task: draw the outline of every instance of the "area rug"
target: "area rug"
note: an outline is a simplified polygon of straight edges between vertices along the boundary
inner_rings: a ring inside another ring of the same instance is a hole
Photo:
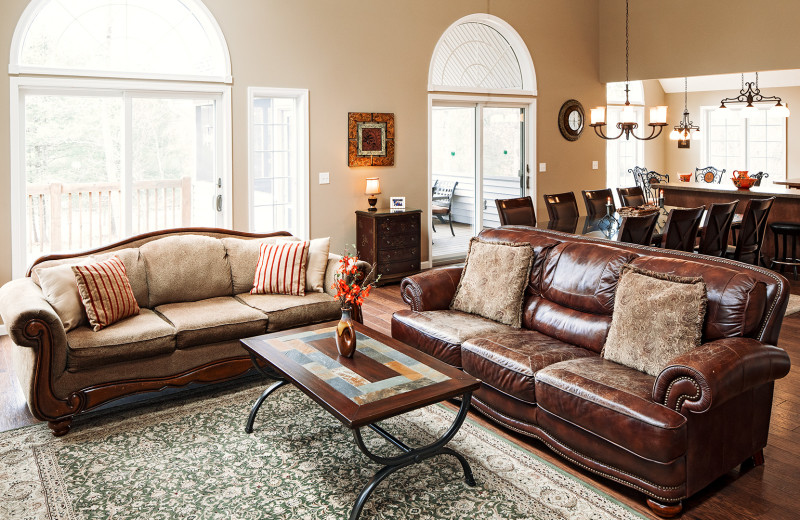
[[[5,520],[176,519],[347,519],[356,496],[379,468],[358,451],[350,431],[298,390],[288,386],[277,391],[261,407],[253,435],[242,432],[248,412],[264,385],[252,383],[151,405],[112,411],[90,419],[76,420],[72,433],[55,439],[43,424],[0,433],[0,518]],[[362,519],[639,519],[643,518],[622,504],[468,419],[450,445],[470,459],[478,486],[466,486],[459,463],[451,456],[438,456],[394,473],[374,491],[361,514]],[[439,404],[383,422],[384,427],[415,444],[429,442],[447,429],[455,413]],[[381,437],[365,434],[369,448],[387,455],[392,451]]]
[[[790,294],[789,299],[786,310],[784,316],[788,316],[796,313],[800,311],[800,295]]]

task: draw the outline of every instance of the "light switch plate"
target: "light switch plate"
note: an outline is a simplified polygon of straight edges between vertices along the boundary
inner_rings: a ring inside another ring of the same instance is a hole
[[[597,161],[592,161],[592,169],[595,170],[599,169],[599,162]]]
[[[546,163],[539,163],[539,172],[546,172]]]
[[[319,184],[329,184],[330,182],[330,173],[328,172],[320,172],[319,175]]]

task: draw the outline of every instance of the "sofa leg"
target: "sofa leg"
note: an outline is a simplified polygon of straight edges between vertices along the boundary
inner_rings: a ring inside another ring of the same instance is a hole
[[[744,471],[751,468],[763,465],[765,462],[764,454],[762,449],[753,454],[753,455],[744,461],[740,466],[740,471]]]
[[[48,425],[51,430],[53,435],[57,437],[63,436],[68,433],[71,427],[72,417],[68,417],[56,421],[52,421],[48,422]]]
[[[679,515],[682,511],[682,502],[666,504],[661,503],[649,498],[648,498],[646,502],[649,508],[658,516],[664,518],[671,518]]]

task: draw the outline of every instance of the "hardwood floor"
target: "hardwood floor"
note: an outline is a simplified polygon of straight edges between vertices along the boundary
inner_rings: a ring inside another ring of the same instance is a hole
[[[766,464],[740,473],[737,469],[720,478],[703,491],[685,502],[682,518],[695,520],[764,519],[788,520],[800,518],[800,367],[800,312],[784,319],[779,345],[787,351],[795,364],[788,376],[776,382],[769,441],[765,451]],[[470,412],[470,416],[486,427],[528,449],[546,461],[604,491],[649,518],[656,518],[645,505],[643,495],[628,488],[609,481],[571,465],[554,455],[541,443],[514,433],[497,426],[477,413]],[[0,431],[32,424],[37,421],[29,414],[22,392],[10,367],[10,340],[3,336],[0,340]],[[393,284],[373,290],[364,307],[365,324],[389,335],[391,315],[394,311],[408,307],[399,296],[399,284]],[[800,283],[792,281],[792,294],[800,294]],[[747,418],[743,417],[740,427],[747,428]]]

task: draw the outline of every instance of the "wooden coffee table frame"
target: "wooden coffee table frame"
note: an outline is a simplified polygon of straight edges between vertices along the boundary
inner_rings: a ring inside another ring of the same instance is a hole
[[[288,384],[293,384],[353,431],[356,444],[369,459],[383,466],[360,492],[350,513],[350,520],[358,519],[365,503],[379,484],[395,471],[437,455],[451,455],[461,463],[467,485],[474,486],[475,482],[470,465],[462,455],[446,446],[458,431],[466,418],[470,404],[472,392],[480,387],[480,381],[465,374],[461,371],[411,347],[360,324],[354,324],[357,331],[386,345],[448,376],[447,380],[365,404],[359,405],[292,360],[261,340],[336,326],[336,321],[245,339],[241,342],[249,354],[254,365],[264,376],[278,380],[268,387],[256,401],[251,409],[245,428],[245,433],[252,433],[257,412],[266,398],[279,388]],[[415,448],[410,447],[377,424],[381,420],[459,396],[461,400],[460,408],[452,424],[440,438],[426,446]],[[370,428],[403,452],[395,457],[384,457],[373,454],[365,445],[361,432],[362,427]],[[349,368],[358,366],[361,354],[357,351],[352,359],[336,357],[341,364]],[[335,351],[325,351],[330,356],[335,355]]]

